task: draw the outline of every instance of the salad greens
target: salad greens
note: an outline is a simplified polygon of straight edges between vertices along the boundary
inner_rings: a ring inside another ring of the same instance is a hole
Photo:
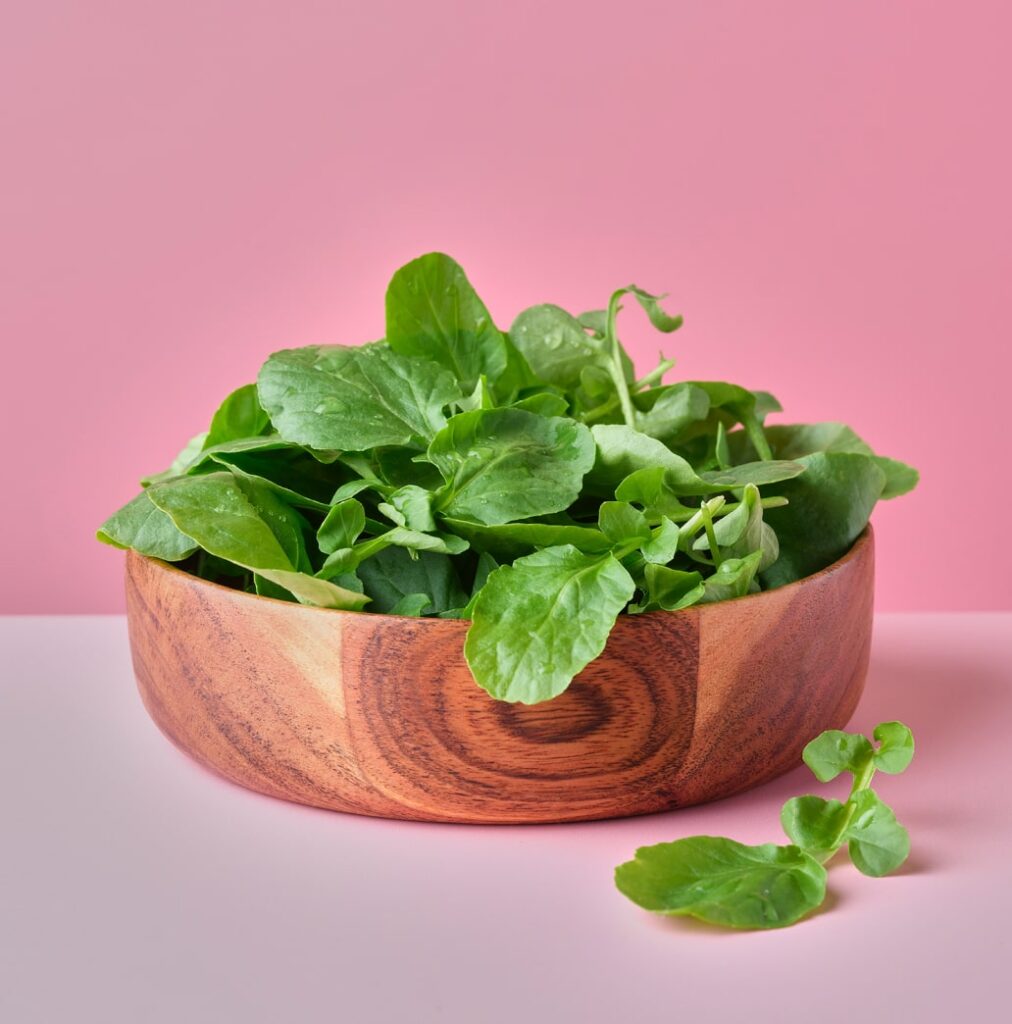
[[[789,799],[781,811],[781,824],[792,845],[748,846],[723,837],[695,836],[638,849],[634,859],[615,869],[616,887],[633,902],[648,910],[669,915],[687,915],[714,924],[743,929],[767,929],[791,925],[822,904],[826,893],[826,863],[846,844],[851,861],[865,876],[880,877],[896,870],[906,861],[910,848],[909,834],[870,785],[876,770],[897,775],[909,765],[915,751],[912,733],[900,722],[878,724],[873,734],[877,747],[864,736],[831,729],[807,744],[802,757],[819,781],[829,781],[845,771],[854,777],[846,802],[809,795]]]
[[[432,252],[397,270],[386,293],[386,339],[357,347],[313,346],[274,352],[253,382],[227,395],[205,431],[189,441],[168,469],[141,480],[143,491],[101,525],[99,540],[173,563],[198,576],[261,595],[329,608],[471,620],[464,651],[477,682],[497,699],[534,703],[555,697],[603,648],[617,615],[678,609],[782,586],[824,567],[845,553],[864,528],[876,500],[903,494],[917,484],[916,470],[879,455],[841,423],[766,426],[766,416],[781,409],[773,395],[724,382],[684,381],[665,385],[671,358],[639,378],[616,330],[623,301],[638,304],[656,329],[670,334],[683,324],[652,295],[632,285],[613,292],[605,308],[575,316],[550,303],[523,310],[508,331],[498,329],[458,263]]]

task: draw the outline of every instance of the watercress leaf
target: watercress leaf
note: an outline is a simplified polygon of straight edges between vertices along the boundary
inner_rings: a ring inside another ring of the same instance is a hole
[[[755,400],[754,411],[758,419],[762,422],[766,416],[773,412],[782,412],[782,406],[778,399],[769,392],[759,390],[752,392]]]
[[[253,438],[266,433],[271,428],[270,420],[260,403],[255,384],[248,384],[235,390],[226,397],[214,414],[204,444],[205,448],[241,439]]]
[[[781,814],[781,823],[788,838],[797,846],[813,854],[825,854],[835,850],[840,844],[847,818],[847,807],[838,800],[810,795],[792,798],[784,804]]]
[[[252,485],[262,487],[270,490],[290,506],[297,508],[302,508],[326,514],[330,506],[325,502],[317,500],[283,485],[275,481],[247,471],[237,464],[227,461],[218,462],[217,456],[215,456],[207,471],[216,471],[218,467],[213,464],[218,463],[238,479],[249,481]]]
[[[332,579],[340,574],[356,570],[368,560],[391,547],[404,548],[411,552],[421,552],[425,551],[451,555],[460,554],[468,548],[468,542],[463,538],[450,534],[428,534],[396,526],[387,531],[361,541],[349,548],[339,548],[329,555],[316,575],[323,579]]]
[[[911,466],[895,459],[877,455],[872,457],[875,464],[885,474],[885,483],[879,499],[886,500],[891,499],[907,493],[913,489],[919,481],[919,472]]]
[[[527,389],[543,386],[544,382],[535,376],[525,359],[507,335],[503,333],[503,339],[507,355],[507,369],[493,383],[493,389],[501,404],[509,404],[522,392]]]
[[[703,472],[699,475],[709,483],[721,486],[726,489],[737,489],[749,484],[761,486],[793,479],[805,471],[805,464],[793,461],[773,460],[747,463],[720,470]]]
[[[842,452],[867,455],[873,455],[872,448],[849,427],[839,422],[820,422],[812,424],[778,424],[766,428],[767,439],[776,457],[780,459],[794,460],[818,452]]]
[[[464,393],[472,391],[482,373],[491,381],[496,381],[507,370],[508,354],[503,336],[494,325],[488,311],[457,262],[443,253],[428,253],[403,266],[393,276],[386,292],[386,339],[393,351],[404,356],[422,357],[439,364],[453,373]]]
[[[328,555],[341,548],[351,547],[365,528],[366,517],[363,505],[356,498],[348,498],[332,506],[317,531],[317,539],[320,550]]]
[[[747,846],[729,839],[707,836],[696,836],[637,849],[635,859],[617,867],[615,877],[617,888],[633,902],[647,910],[672,915],[687,915],[715,924],[744,929],[769,929],[793,924],[824,901],[827,872],[813,857],[794,846]]]
[[[517,316],[510,330],[510,338],[521,352],[536,375],[544,381],[567,390],[574,390],[580,383],[582,369],[588,365],[603,365],[608,357],[601,341],[589,335],[577,319],[557,305],[545,304],[526,309]]]
[[[564,510],[578,497],[584,476],[594,460],[594,444],[588,428],[568,418],[549,418],[516,408],[469,412],[455,416],[430,444],[427,457],[440,471],[447,483],[437,497],[436,506],[444,515],[495,525]]]
[[[844,554],[865,527],[884,484],[884,475],[869,457],[856,453],[826,452],[803,456],[797,460],[805,465],[805,473],[779,485],[776,490],[790,502],[785,507],[766,511],[767,520],[780,539],[780,557],[763,575],[764,584],[771,588],[789,583],[822,569]]]
[[[681,327],[683,323],[683,317],[679,315],[671,315],[665,312],[660,305],[660,300],[667,296],[661,295],[653,295],[635,286],[630,286],[628,290],[637,300],[646,313],[651,323],[656,329],[665,333],[670,333]]]
[[[708,603],[741,597],[750,593],[762,558],[762,553],[757,551],[742,558],[728,558],[722,561],[714,573],[703,581],[704,592],[700,599],[700,603]]]
[[[910,849],[909,833],[896,819],[892,810],[870,789],[862,789],[851,797],[854,814],[846,833],[849,854],[854,865],[864,874],[873,877],[880,877],[897,869],[907,859]]]
[[[360,611],[369,601],[369,597],[326,580],[301,572],[279,569],[259,569],[259,575],[292,593],[300,603],[326,608]]]
[[[678,549],[680,538],[680,531],[677,525],[668,518],[662,518],[661,522],[651,533],[650,539],[641,546],[640,550],[646,562],[664,565],[674,558]]]
[[[911,730],[901,722],[882,722],[874,728],[873,737],[880,744],[874,754],[874,762],[877,770],[890,774],[899,774],[907,768],[914,756],[914,742]]]
[[[368,479],[355,479],[342,484],[334,493],[331,499],[331,504],[337,504],[375,487],[375,482]]]
[[[484,374],[482,374],[472,392],[457,401],[456,406],[461,411],[469,411],[477,409],[493,408],[496,404],[492,391]]]
[[[162,559],[166,561],[179,561],[187,557],[197,550],[198,544],[178,528],[169,516],[152,502],[147,491],[143,491],[105,521],[96,533],[97,539],[112,546],[125,549],[131,548],[146,556]]]
[[[274,433],[253,438],[243,438],[208,447],[199,452],[184,470],[190,474],[201,470],[214,471],[213,462],[223,465],[236,465],[251,473],[290,484],[297,483],[293,489],[305,491],[315,498],[324,480],[329,488],[333,489],[333,471],[329,468],[340,456],[340,452],[311,450],[283,439],[279,434]]]
[[[436,524],[432,509],[433,494],[424,488],[409,483],[397,489],[388,496],[390,505],[403,517],[404,522],[400,524],[412,530],[424,532],[435,532]]]
[[[490,552],[509,561],[536,548],[571,545],[581,551],[589,553],[608,551],[612,544],[597,528],[565,523],[522,522],[491,526],[448,517],[442,521],[448,529],[468,540],[476,550]]]
[[[629,426],[620,424],[598,424],[590,428],[596,447],[596,458],[587,478],[588,485],[610,494],[633,473],[642,469],[666,470],[663,477],[665,488],[673,495],[698,495],[716,493],[727,488],[708,483],[700,478],[687,461],[674,453],[661,442]]]
[[[651,528],[644,514],[627,502],[617,501],[606,501],[601,504],[598,519],[600,532],[613,544],[617,545],[632,540],[648,543],[652,536]]]
[[[252,579],[254,592],[261,596],[294,603],[298,603],[295,594],[258,573],[252,573]]]
[[[357,571],[365,591],[372,599],[370,610],[392,614],[408,614],[395,611],[399,604],[414,594],[426,594],[428,613],[435,614],[464,605],[468,598],[460,583],[453,560],[444,553],[421,551],[414,558],[407,548],[388,547],[361,563]]]
[[[274,531],[247,496],[238,479],[228,472],[193,476],[183,476],[151,486],[146,492],[152,503],[169,515],[177,527],[210,554],[258,572],[272,569],[294,571],[294,564],[288,553],[294,550],[288,525],[281,531],[287,543],[284,547]]]
[[[684,505],[675,492],[667,483],[667,470],[662,466],[655,466],[634,471],[619,483],[615,490],[616,499],[624,501],[634,502],[643,506],[649,515],[662,515],[676,522],[684,522],[691,518],[697,511],[695,507]],[[673,487],[678,488],[678,477],[674,476]]]
[[[690,383],[679,383],[657,390],[661,392],[647,412],[637,412],[636,425],[640,431],[667,443],[674,441],[690,424],[707,419],[710,407],[710,400],[706,391]]]
[[[802,753],[802,758],[820,782],[829,782],[845,771],[857,775],[864,769],[873,755],[873,749],[867,738],[859,734],[848,733],[840,730],[827,730],[808,743]]]
[[[529,411],[547,417],[557,417],[566,415],[569,405],[565,398],[553,392],[539,392],[513,403],[510,407]]]
[[[635,585],[627,570],[611,554],[587,555],[568,545],[539,551],[493,571],[478,595],[465,644],[465,655],[478,684],[497,699],[531,704],[550,699],[566,689],[576,674],[601,653],[617,616],[633,596]]]
[[[580,314],[577,318],[582,327],[600,337],[605,335],[607,328],[607,310],[602,309],[587,311]]]
[[[646,592],[646,598],[641,610],[665,610],[672,611],[687,607],[698,602],[703,595],[704,589],[701,574],[695,571],[685,571],[658,564],[648,563],[644,569],[644,577]]]
[[[389,614],[417,617],[422,615],[431,605],[431,601],[427,594],[420,593],[406,595],[391,608]]]
[[[450,373],[430,361],[408,358],[380,344],[357,348],[313,347],[281,351],[270,356],[260,371],[258,382],[260,400],[284,439],[314,448],[359,451],[386,445],[406,445],[431,438],[445,423],[443,408],[461,395]]]

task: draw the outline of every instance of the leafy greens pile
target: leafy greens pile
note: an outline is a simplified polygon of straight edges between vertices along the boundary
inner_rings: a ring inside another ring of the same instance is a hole
[[[865,876],[880,877],[897,870],[909,856],[909,834],[870,785],[876,770],[895,775],[905,770],[915,754],[911,729],[899,722],[880,723],[873,731],[876,747],[863,735],[830,730],[808,743],[802,757],[819,781],[827,783],[845,771],[854,777],[846,802],[809,795],[788,799],[781,812],[781,824],[792,845],[748,846],[723,837],[695,836],[638,849],[633,860],[619,866],[614,874],[617,888],[640,907],[663,914],[691,916],[713,924],[745,929],[766,929],[791,925],[822,904],[826,894],[826,863],[846,844],[852,862]]]
[[[142,481],[143,491],[102,525],[97,536],[106,543],[172,562],[201,577],[274,598],[331,608],[471,619],[464,652],[477,682],[497,699],[534,703],[553,698],[602,650],[616,617],[733,598],[789,583],[824,567],[846,552],[865,526],[875,502],[912,489],[918,474],[905,464],[876,455],[851,429],[836,423],[766,427],[765,416],[781,407],[770,394],[722,382],[662,382],[674,363],[667,358],[639,380],[615,330],[623,299],[636,301],[659,332],[671,333],[683,322],[660,307],[659,298],[633,286],[614,291],[606,308],[574,316],[552,304],[521,311],[508,333],[498,329],[457,262],[433,252],[397,270],[386,293],[386,339],[358,347],[316,346],[276,352],[263,365],[256,382],[233,391],[215,412],[208,430],[190,441],[168,470]]]

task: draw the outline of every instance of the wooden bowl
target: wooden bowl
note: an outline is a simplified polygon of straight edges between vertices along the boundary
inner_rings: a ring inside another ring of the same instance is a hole
[[[873,595],[873,537],[869,527],[844,557],[819,573],[783,588],[723,603],[620,618],[603,654],[557,699],[533,707],[494,701],[474,683],[462,655],[467,622],[324,610],[251,595],[202,580],[161,562],[129,552],[127,564],[128,617],[134,665],[141,696],[154,721],[181,749],[226,778],[264,794],[314,806],[367,815],[443,822],[524,823],[587,820],[656,812],[723,797],[760,784],[798,765],[803,746],[824,729],[846,725],[862,692],[869,658]]]

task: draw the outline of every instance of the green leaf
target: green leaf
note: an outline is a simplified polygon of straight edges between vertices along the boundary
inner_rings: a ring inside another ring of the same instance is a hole
[[[617,888],[643,909],[671,915],[687,915],[718,925],[749,929],[775,928],[792,924],[824,902],[827,872],[817,861],[797,847],[772,845],[749,846],[727,839],[709,836],[697,836],[637,849],[635,859],[617,867],[615,877]]]
[[[710,399],[705,390],[688,383],[680,383],[656,390],[661,392],[648,411],[637,413],[637,426],[640,431],[664,442],[673,442],[689,425],[706,419],[710,409]]]
[[[699,572],[678,570],[662,565],[649,563],[644,567],[645,599],[643,603],[636,611],[666,610],[672,611],[691,606],[699,601],[704,593],[702,577]]]
[[[914,742],[911,730],[902,723],[894,721],[879,724],[874,728],[873,737],[880,744],[874,755],[874,762],[877,770],[890,774],[899,774],[907,768],[914,756]]]
[[[865,875],[880,877],[897,869],[907,859],[910,849],[909,833],[896,819],[892,810],[870,789],[862,789],[851,798],[855,813],[847,830],[848,851],[855,866]]]
[[[751,484],[761,486],[793,479],[805,471],[805,464],[793,461],[773,460],[747,463],[716,471],[703,472],[699,475],[710,484],[719,485],[724,489],[735,489]]]
[[[300,603],[326,608],[360,611],[369,601],[369,597],[333,583],[302,572],[272,569],[260,569],[259,575],[291,592]]]
[[[661,522],[651,533],[650,539],[643,544],[640,549],[646,562],[664,565],[674,558],[678,550],[680,539],[680,531],[677,525],[668,518],[663,518]]]
[[[700,599],[701,603],[710,603],[745,596],[752,591],[753,584],[762,556],[761,552],[757,551],[743,558],[730,558],[723,560],[714,573],[703,581],[704,593]]]
[[[606,332],[607,328],[607,310],[603,309],[587,311],[579,315],[577,318],[582,327],[594,334],[602,338]]]
[[[567,418],[548,418],[515,408],[468,412],[454,417],[430,444],[427,457],[440,471],[447,483],[437,498],[438,509],[446,516],[472,520],[489,526],[564,510],[578,497],[584,476],[594,460],[594,444],[587,427]]]
[[[681,490],[679,471],[672,474],[671,484],[668,483],[668,470],[661,466],[638,469],[621,481],[614,491],[617,499],[641,504],[649,515],[662,515],[676,522],[689,520],[697,513],[697,508],[683,504],[677,491]]]
[[[391,279],[386,295],[386,340],[395,353],[432,360],[453,373],[464,394],[471,392],[482,374],[494,383],[507,370],[508,354],[504,338],[494,325],[487,309],[472,287],[461,267],[451,258],[441,253],[429,253],[401,267]]]
[[[780,558],[764,573],[763,580],[767,587],[778,587],[809,575],[829,565],[848,550],[865,527],[884,484],[884,475],[870,458],[856,453],[828,452],[802,456],[797,460],[807,466],[803,475],[778,485],[777,492],[788,499],[789,504],[782,508],[767,511],[767,522],[773,527],[780,541]]]
[[[131,548],[144,555],[169,561],[179,561],[187,557],[197,550],[198,544],[179,529],[168,515],[152,503],[148,491],[143,491],[106,520],[96,533],[97,539],[112,546],[124,549]]]
[[[885,475],[885,483],[879,499],[888,500],[906,494],[915,488],[919,481],[919,472],[914,468],[898,460],[876,455],[872,458],[876,465]]]
[[[726,488],[708,483],[700,478],[687,461],[669,450],[663,443],[626,425],[618,424],[599,424],[590,428],[597,448],[595,462],[587,477],[587,483],[610,494],[632,474],[640,470],[664,470],[664,485],[669,492],[676,495],[701,495],[720,492]]]
[[[267,432],[271,426],[269,418],[259,402],[256,384],[249,384],[237,389],[228,395],[215,412],[203,447],[207,448],[241,439],[254,438]]]
[[[598,519],[600,532],[613,544],[617,545],[633,540],[645,543],[651,542],[652,534],[651,528],[644,514],[627,502],[617,501],[608,501],[601,504]]]
[[[468,541],[449,533],[429,534],[397,526],[388,531],[361,541],[351,547],[338,549],[330,554],[316,575],[323,579],[332,579],[341,574],[356,571],[363,563],[389,548],[398,547],[413,552],[433,552],[448,555],[460,554],[468,548]]]
[[[461,586],[452,559],[444,553],[421,551],[414,558],[408,549],[401,547],[388,547],[360,564],[357,571],[366,593],[373,600],[369,610],[392,614],[410,614],[403,610],[405,602],[414,595],[425,594],[428,614],[435,614],[464,605],[468,598]]]
[[[863,771],[873,756],[873,747],[864,735],[849,733],[839,730],[827,730],[807,744],[802,753],[803,760],[820,782],[829,782],[845,771],[857,775]]]
[[[544,549],[492,572],[477,598],[464,652],[477,683],[497,699],[531,704],[550,699],[566,689],[576,674],[601,653],[617,616],[633,596],[635,585],[627,570],[610,554],[586,555],[569,545]]]
[[[569,404],[565,398],[552,392],[538,392],[514,403],[509,407],[529,411],[545,417],[557,417],[567,415]]]
[[[546,382],[566,390],[574,390],[579,386],[583,369],[589,365],[607,365],[608,355],[601,342],[589,335],[577,319],[558,306],[546,304],[527,308],[519,314],[510,329],[510,337],[536,375]]]
[[[670,333],[681,327],[684,319],[679,315],[671,315],[665,312],[659,304],[664,295],[654,295],[633,285],[628,287],[628,291],[633,294],[646,313],[652,325],[658,330],[664,333]]]
[[[296,548],[291,521],[281,516],[269,521],[264,519],[250,500],[238,479],[228,472],[194,476],[184,476],[151,486],[146,493],[155,505],[169,515],[176,526],[211,554],[252,570],[295,570],[292,558]]]
[[[430,491],[416,485],[408,484],[397,489],[388,496],[389,504],[400,516],[402,520],[399,524],[413,530],[424,532],[432,532],[436,530],[436,523],[432,511],[433,495]]]
[[[349,498],[332,506],[317,531],[317,539],[321,551],[329,555],[340,548],[351,547],[365,527],[366,519],[364,507],[356,498]]]
[[[450,374],[431,362],[407,358],[380,344],[360,348],[314,347],[281,351],[269,357],[258,377],[259,396],[277,429],[286,440],[314,448],[359,451],[386,445],[406,445],[430,439],[445,425],[444,407],[461,396]]]
[[[425,593],[405,595],[394,607],[390,608],[390,615],[399,615],[415,617],[421,616],[426,609],[430,607],[431,603],[430,599]]]
[[[907,493],[915,487],[919,479],[917,470],[901,461],[873,454],[872,448],[849,427],[839,422],[823,422],[812,424],[780,424],[766,428],[767,439],[777,456],[782,459],[796,459],[818,452],[839,452],[867,455],[883,473],[885,479],[880,499],[889,499]]]
[[[837,849],[847,822],[847,806],[836,799],[826,799],[811,795],[792,798],[784,804],[781,814],[781,823],[788,838],[797,846],[815,855],[827,855]]]
[[[565,523],[521,522],[490,526],[448,517],[442,521],[447,528],[469,541],[476,550],[490,552],[510,560],[535,548],[571,545],[586,553],[603,552],[610,549],[611,543],[597,528]]]

